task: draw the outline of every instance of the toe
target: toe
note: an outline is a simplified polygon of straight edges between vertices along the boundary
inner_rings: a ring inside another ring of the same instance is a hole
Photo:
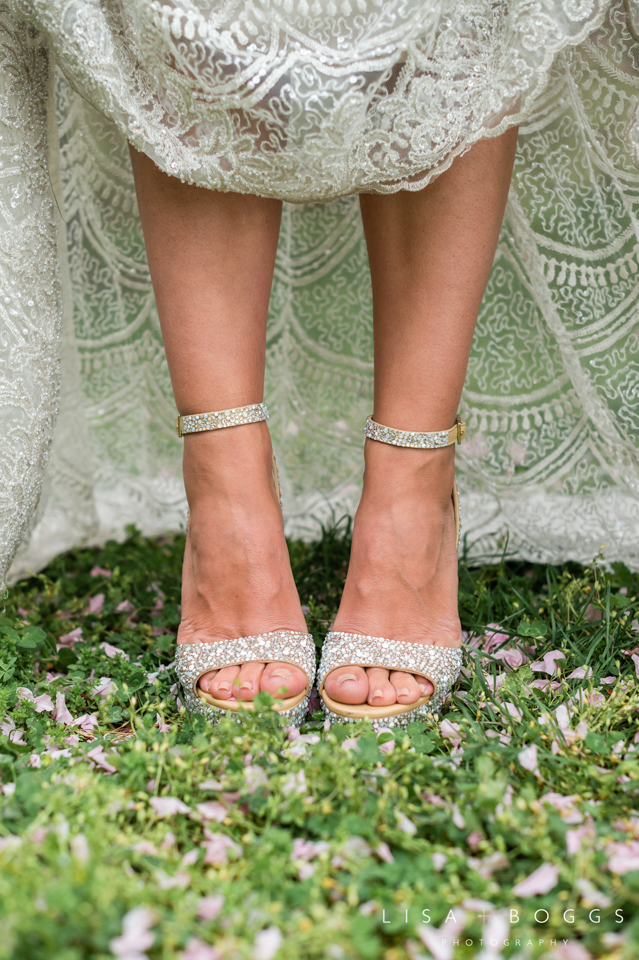
[[[398,703],[407,704],[415,702],[422,696],[419,685],[412,674],[399,671],[393,671],[390,675],[390,682],[396,692],[396,699]]]
[[[241,665],[238,679],[239,683],[235,688],[235,695],[238,700],[247,701],[253,700],[260,688],[260,680],[266,664],[259,662],[249,662]]]
[[[234,682],[239,674],[239,667],[235,666],[231,666],[219,670],[214,678],[209,684],[208,692],[217,699],[227,700],[235,697],[235,693]]]
[[[367,675],[363,668],[356,666],[346,666],[337,668],[326,678],[324,686],[329,697],[338,702],[349,704],[365,704],[368,694],[369,686]]]
[[[302,692],[306,686],[307,678],[301,669],[291,664],[282,662],[272,662],[266,665],[260,680],[260,689],[267,692],[276,697],[288,698],[296,696]]]
[[[396,692],[389,680],[389,671],[382,668],[368,668],[367,671],[369,686],[368,703],[373,706],[389,706],[397,702]]]
[[[422,676],[418,675],[414,675],[414,678],[418,684],[420,697],[427,696],[432,696],[434,691],[434,687],[431,681]]]
[[[210,683],[214,680],[217,675],[218,671],[214,670],[206,673],[198,680],[198,685],[203,691],[208,692],[209,690]]]

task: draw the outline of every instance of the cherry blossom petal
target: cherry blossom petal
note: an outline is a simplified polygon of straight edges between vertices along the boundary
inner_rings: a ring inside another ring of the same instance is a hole
[[[90,614],[98,615],[102,612],[104,605],[105,595],[104,593],[100,593],[90,598],[86,613]]]
[[[222,895],[217,895],[213,896],[206,896],[201,898],[198,905],[197,915],[199,919],[207,921],[215,919],[220,912],[225,902],[225,897]]]
[[[559,877],[559,870],[556,865],[549,863],[545,863],[538,868],[528,877],[517,884],[513,888],[513,893],[517,896],[524,898],[547,893],[557,885]]]
[[[122,935],[111,940],[110,945],[112,953],[121,960],[145,960],[145,951],[150,948],[154,941],[154,935],[149,931],[154,921],[154,916],[148,908],[141,906],[130,911],[123,917]]]
[[[186,814],[191,812],[189,807],[182,801],[179,798],[168,796],[162,797],[154,797],[149,800],[150,804],[153,808],[158,818],[162,818],[182,813]]]
[[[283,943],[283,937],[281,931],[275,925],[258,932],[255,938],[252,955],[254,960],[272,960],[276,955]]]
[[[59,691],[56,695],[56,704],[53,718],[59,723],[68,724],[73,724],[73,718],[66,706],[65,695]]]

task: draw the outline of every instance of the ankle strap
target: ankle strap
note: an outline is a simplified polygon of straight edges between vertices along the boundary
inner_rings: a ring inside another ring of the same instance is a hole
[[[446,447],[455,443],[460,443],[465,436],[466,422],[456,418],[454,426],[447,430],[434,432],[413,432],[394,429],[377,423],[373,420],[372,415],[367,418],[365,429],[365,434],[369,439],[398,446],[425,449]]]
[[[190,433],[207,431],[267,420],[269,415],[266,403],[262,403],[249,405],[216,412],[179,416],[174,420],[178,437]]]

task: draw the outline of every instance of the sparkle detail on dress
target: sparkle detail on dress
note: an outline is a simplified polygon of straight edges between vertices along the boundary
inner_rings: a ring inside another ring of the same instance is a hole
[[[366,421],[364,434],[370,439],[398,446],[423,449],[442,448],[460,442],[465,436],[466,422],[457,420],[453,427],[447,430],[432,432],[414,432],[395,429],[375,422],[370,415]]]
[[[462,652],[460,648],[433,646],[348,633],[329,632],[323,646],[318,675],[318,682],[322,687],[327,675],[338,667],[356,665],[363,667],[380,667],[391,670],[399,670],[424,676],[433,683],[435,690],[429,701],[405,713],[372,720],[373,727],[377,730],[391,726],[406,727],[408,723],[437,713],[450,692],[459,674],[462,663]],[[332,722],[354,722],[354,720],[334,713],[323,703],[324,711]]]
[[[175,420],[177,433],[180,437],[187,433],[202,432],[267,420],[269,415],[266,403],[258,403],[216,412],[179,416]]]
[[[281,661],[297,666],[305,673],[308,679],[309,692],[298,706],[280,713],[287,722],[297,725],[303,722],[307,715],[311,687],[315,676],[315,645],[311,636],[307,633],[284,630],[216,642],[179,644],[177,650],[175,664],[177,676],[182,688],[187,709],[191,712],[200,712],[210,721],[214,723],[220,719],[222,713],[231,713],[217,708],[200,698],[196,691],[198,681],[204,673],[230,666],[237,666],[250,662],[268,662]]]

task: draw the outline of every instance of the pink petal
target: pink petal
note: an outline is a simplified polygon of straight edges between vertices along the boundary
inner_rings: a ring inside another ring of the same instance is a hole
[[[533,744],[528,747],[523,749],[518,755],[519,762],[523,768],[532,772],[537,776],[539,776],[537,751],[537,746]]]
[[[207,801],[196,805],[196,809],[200,814],[204,820],[221,822],[228,816],[228,810],[224,805],[218,802]]]
[[[579,852],[585,838],[591,844],[596,837],[596,831],[591,820],[579,827],[566,831],[566,845],[568,854],[573,855]]]
[[[124,960],[136,957],[140,960],[140,955],[154,943],[154,936],[149,929],[154,921],[154,917],[150,910],[145,907],[137,907],[127,913],[123,919],[123,931],[121,936],[111,940],[110,944],[111,950],[115,956]]]
[[[68,647],[73,647],[75,643],[82,640],[82,627],[78,627],[64,635],[59,637],[56,643],[56,648],[57,650]]]
[[[510,639],[509,635],[500,631],[500,628],[498,624],[488,624],[485,630],[483,641],[483,648],[488,654],[497,647],[506,642]]]
[[[503,702],[503,706],[504,706],[511,717],[517,722],[520,723],[523,717],[522,711],[518,708],[511,702]]]
[[[101,677],[99,681],[92,689],[95,696],[100,696],[104,698],[109,697],[112,693],[116,692],[118,688],[115,682],[110,677]]]
[[[73,718],[66,706],[65,695],[59,691],[56,695],[56,704],[53,718],[59,723],[68,724],[73,724]]]
[[[562,686],[559,682],[546,679],[539,679],[531,682],[530,686],[541,690],[546,693],[549,689],[554,691],[558,689]]]
[[[583,679],[588,678],[592,676],[592,668],[590,667],[580,666],[572,671],[567,677],[566,679]]]
[[[163,722],[161,716],[156,711],[156,721],[155,726],[158,728],[159,732],[168,732],[171,728],[171,724]]]
[[[272,960],[278,952],[283,942],[283,937],[281,931],[276,926],[271,926],[257,933],[254,943],[253,950],[253,956],[254,960]]]
[[[35,698],[34,702],[36,706],[36,713],[45,712],[50,712],[54,710],[54,705],[49,694],[45,693]]]
[[[130,656],[120,649],[111,645],[107,642],[103,642],[98,645],[104,650],[107,657],[112,658],[117,656],[121,656],[128,661]]]
[[[633,653],[631,656],[631,658],[635,666],[636,677],[639,678],[639,656]]]
[[[174,815],[180,813],[191,813],[190,808],[182,801],[178,798],[172,797],[153,797],[149,801],[157,816],[161,818]]]
[[[505,681],[506,677],[505,672],[494,676],[486,674],[484,677],[487,686],[492,693],[496,693]]]
[[[94,714],[84,714],[73,721],[72,726],[79,726],[84,732],[92,732],[93,727],[99,726],[99,722],[97,718]]]
[[[547,893],[557,885],[559,876],[559,871],[557,866],[549,863],[545,863],[534,871],[530,876],[513,887],[513,893],[517,896],[524,898]]]
[[[377,848],[376,851],[381,860],[385,862],[390,863],[394,862],[394,858],[390,849],[390,848],[386,842],[382,841]]]
[[[100,769],[104,770],[108,775],[116,772],[117,768],[110,764],[106,758],[103,745],[99,745],[87,752],[86,756],[93,761]]]
[[[90,598],[87,610],[88,613],[97,615],[101,613],[103,609],[105,597],[104,593],[100,593]]]
[[[199,902],[197,913],[198,918],[204,920],[211,920],[216,918],[224,904],[226,898],[222,895],[202,897]]]
[[[557,667],[555,661],[559,659],[565,659],[565,654],[557,649],[546,653],[541,661],[530,664],[532,671],[545,672],[553,676],[556,672]]]
[[[109,570],[96,565],[91,569],[90,574],[93,577],[101,576],[105,578],[110,578],[112,575],[112,571]]]
[[[516,648],[501,648],[493,653],[494,658],[503,662],[512,669],[516,669],[529,661],[530,658],[520,650]]]
[[[222,954],[214,947],[207,944],[198,937],[192,936],[187,943],[184,951],[179,954],[180,960],[221,960]]]

